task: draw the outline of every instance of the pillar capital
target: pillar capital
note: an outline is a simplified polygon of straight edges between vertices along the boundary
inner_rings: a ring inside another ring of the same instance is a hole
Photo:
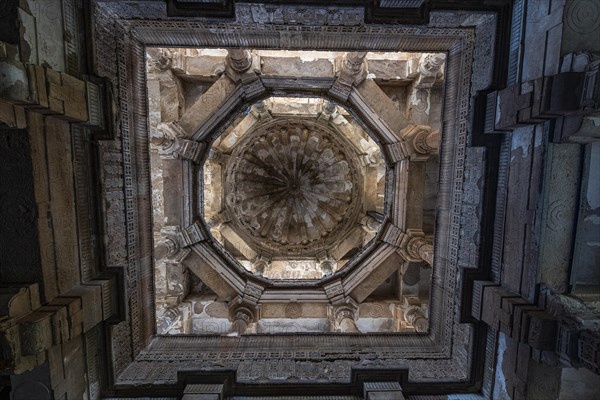
[[[244,49],[240,48],[236,48],[232,49],[228,49],[228,54],[226,60],[228,68],[229,67],[234,71],[241,74],[249,70],[252,64],[252,56],[249,50]]]
[[[341,58],[336,59],[337,78],[329,92],[332,96],[342,101],[347,101],[353,86],[359,85],[366,79],[367,73],[367,68],[365,60],[367,52],[348,52]]]
[[[329,313],[332,329],[333,332],[356,333],[360,333],[355,321],[358,319],[358,304],[352,299],[349,296],[345,301],[339,304],[330,306]]]
[[[409,157],[415,161],[426,161],[430,154],[438,149],[441,135],[440,130],[434,130],[430,127],[425,125],[410,125],[403,129],[400,134],[403,140],[401,143],[402,151],[405,157]]]
[[[229,303],[229,318],[232,324],[226,335],[229,336],[239,336],[245,333],[251,323],[255,322],[258,318],[258,309],[255,302],[248,301],[245,294],[243,297],[238,296]]]

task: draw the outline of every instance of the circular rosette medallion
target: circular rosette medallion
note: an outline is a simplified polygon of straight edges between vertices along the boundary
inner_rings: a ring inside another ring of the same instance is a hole
[[[235,224],[243,237],[253,243],[261,250],[282,255],[311,255],[332,245],[347,233],[349,228],[356,224],[362,192],[362,177],[359,171],[358,157],[349,143],[336,132],[313,121],[294,120],[288,118],[263,125],[249,135],[234,150],[226,171],[225,195],[226,205]]]

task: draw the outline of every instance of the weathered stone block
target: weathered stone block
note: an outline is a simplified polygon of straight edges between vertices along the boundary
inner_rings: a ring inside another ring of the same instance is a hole
[[[4,99],[14,104],[19,104],[28,103],[31,101],[30,97],[28,76],[26,67],[21,62],[13,60],[0,60],[0,74],[3,78],[0,82],[0,98]]]
[[[86,286],[96,286],[100,288],[101,292],[102,314],[102,319],[105,320],[109,318],[116,313],[116,309],[115,298],[116,295],[115,290],[115,282],[114,277],[110,279],[95,279],[91,281],[84,284]]]
[[[69,332],[68,338],[71,339],[81,334],[83,330],[83,324],[82,303],[81,298],[77,297],[61,297],[56,298],[49,303],[49,305],[54,306],[61,306],[66,308],[67,312]]]
[[[52,313],[51,319],[53,344],[59,344],[69,340],[70,336],[69,328],[68,311],[66,307],[62,306],[54,306],[48,305],[40,308],[39,311],[47,311]]]
[[[527,342],[531,347],[542,350],[554,350],[556,347],[558,324],[556,320],[546,313],[542,311],[529,311],[527,314],[529,318],[529,326]]]
[[[63,296],[66,297],[76,297],[81,299],[83,323],[83,332],[86,332],[97,324],[103,320],[102,299],[102,290],[101,286],[91,285],[82,285],[72,289]]]
[[[62,82],[62,91],[61,89],[64,105],[64,109],[65,117],[75,121],[88,121],[87,103],[85,82],[63,73],[61,74]]]
[[[30,84],[31,102],[34,103],[30,106],[33,108],[48,108],[49,106],[47,88],[47,84],[46,69],[41,66],[37,65],[28,65],[28,75]]]
[[[18,320],[19,326],[21,348],[22,355],[34,355],[51,347],[53,339],[52,336],[52,327],[51,320],[53,312],[49,311],[37,310]]]

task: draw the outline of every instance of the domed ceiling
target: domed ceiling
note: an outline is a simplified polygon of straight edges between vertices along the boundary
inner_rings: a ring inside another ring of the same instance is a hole
[[[348,233],[348,226],[355,223],[362,183],[357,156],[340,139],[336,134],[320,126],[303,121],[283,118],[252,133],[250,137],[235,149],[226,170],[225,196],[228,211],[236,217],[232,219],[238,227],[261,251],[296,256],[313,256],[331,246],[331,242]]]
[[[378,231],[378,227],[364,229],[361,222],[369,212],[382,216],[385,182],[385,164],[377,145],[359,126],[348,122],[349,116],[345,110],[319,98],[271,98],[253,108],[275,110],[277,115],[264,116],[245,132],[240,128],[241,122],[213,143],[210,156],[205,164],[205,217],[211,226],[211,233],[251,272],[272,279],[317,279],[335,272]],[[367,188],[366,175],[378,182],[374,188]],[[333,114],[337,125],[324,118],[327,113]],[[368,205],[364,201],[366,195],[372,200]],[[215,198],[224,199],[215,204]]]

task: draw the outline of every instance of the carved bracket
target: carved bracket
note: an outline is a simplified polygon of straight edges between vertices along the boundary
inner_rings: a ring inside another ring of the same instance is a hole
[[[335,66],[336,64],[337,78],[328,93],[333,97],[343,102],[347,101],[353,86],[357,86],[365,80],[367,75],[367,64],[365,60],[367,52],[348,52],[341,58],[336,59]]]

